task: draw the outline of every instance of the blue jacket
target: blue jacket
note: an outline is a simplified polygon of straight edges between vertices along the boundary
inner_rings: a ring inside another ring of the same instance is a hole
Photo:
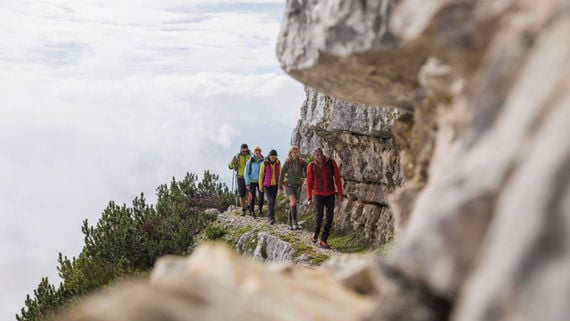
[[[251,158],[246,162],[245,169],[245,173],[244,175],[246,184],[248,185],[253,182],[253,183],[258,182],[258,178],[261,165],[264,161],[264,157],[262,156],[258,159],[255,158],[255,156],[251,156]]]

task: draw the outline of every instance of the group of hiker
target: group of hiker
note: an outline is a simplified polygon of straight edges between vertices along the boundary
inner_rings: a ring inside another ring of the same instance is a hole
[[[327,242],[332,225],[335,202],[335,195],[339,202],[342,198],[342,187],[338,165],[333,158],[325,156],[321,148],[315,149],[312,154],[314,159],[309,163],[300,157],[300,149],[296,146],[290,146],[284,165],[279,160],[276,150],[272,149],[264,159],[261,147],[255,147],[252,154],[247,144],[242,144],[238,155],[234,156],[228,165],[230,169],[235,171],[237,179],[237,188],[243,216],[250,214],[255,218],[263,216],[262,212],[265,199],[267,203],[267,218],[270,225],[275,224],[275,203],[277,194],[284,191],[289,200],[288,219],[289,230],[299,230],[297,210],[297,205],[305,179],[307,183],[307,205],[315,205],[315,226],[312,241],[323,248],[330,248]],[[256,203],[258,211],[254,211]],[[324,218],[324,227],[321,233]]]

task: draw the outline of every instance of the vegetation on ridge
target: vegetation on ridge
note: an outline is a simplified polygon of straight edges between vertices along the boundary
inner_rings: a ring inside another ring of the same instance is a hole
[[[183,181],[177,181],[173,178],[169,185],[164,184],[157,188],[157,202],[155,206],[147,204],[143,194],[133,200],[131,207],[110,202],[95,226],[89,226],[87,219],[83,222],[84,246],[78,257],[69,258],[59,254],[57,268],[62,281],[58,287],[50,283],[47,278],[43,278],[31,296],[27,295],[24,307],[16,318],[19,321],[53,320],[58,312],[79,301],[82,296],[88,293],[99,290],[121,279],[148,274],[157,258],[166,254],[187,255],[202,241],[209,240],[225,241],[229,246],[235,247],[239,236],[259,230],[270,232],[288,243],[296,250],[296,256],[304,256],[314,265],[319,265],[328,259],[330,254],[317,251],[316,246],[310,242],[309,236],[302,236],[298,233],[283,234],[268,225],[255,227],[248,225],[228,227],[222,222],[216,219],[218,215],[205,213],[205,209],[214,208],[223,211],[236,200],[236,195],[230,191],[226,185],[218,181],[219,177],[206,170],[200,183],[196,175],[187,173]],[[368,243],[360,234],[334,228],[328,241],[338,253],[355,253],[373,250],[372,244]],[[274,214],[278,223],[287,224],[287,212],[288,200],[282,195],[278,195]],[[314,227],[314,212],[310,211],[300,216],[304,233],[311,234]],[[255,247],[258,238],[251,238],[249,246]],[[240,210],[232,214],[239,218]]]
[[[226,209],[234,200],[234,196],[224,183],[220,183],[217,175],[205,171],[202,180],[198,182],[198,175],[187,173],[183,181],[177,181],[173,178],[169,185],[163,184],[157,188],[157,206],[148,205],[143,194],[133,200],[131,207],[110,202],[95,226],[89,226],[88,221],[84,221],[82,227],[85,243],[79,256],[70,259],[60,253],[58,259],[58,269],[62,282],[58,287],[51,284],[47,278],[43,278],[31,296],[27,295],[24,306],[16,317],[17,321],[33,321],[53,319],[57,312],[83,295],[102,288],[120,279],[148,273],[157,258],[166,254],[186,255],[190,252],[196,236],[204,230],[215,219],[215,215],[204,213],[205,209],[211,208]]]

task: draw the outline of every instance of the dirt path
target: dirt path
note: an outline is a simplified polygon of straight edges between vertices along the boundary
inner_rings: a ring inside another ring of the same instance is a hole
[[[250,215],[244,216],[240,216],[241,210],[231,206],[228,210],[218,216],[218,219],[224,224],[233,229],[238,229],[242,227],[250,227],[261,230],[267,230],[285,240],[293,238],[307,246],[311,247],[317,253],[325,255],[329,257],[333,256],[344,255],[333,248],[329,249],[320,248],[317,243],[312,243],[312,237],[313,233],[303,229],[295,230],[289,230],[287,224],[277,222],[273,225],[269,224],[267,217],[260,217],[254,218]],[[300,224],[301,226],[303,221],[301,216]]]

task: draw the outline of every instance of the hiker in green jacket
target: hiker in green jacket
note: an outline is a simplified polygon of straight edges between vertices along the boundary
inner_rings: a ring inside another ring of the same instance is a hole
[[[294,230],[299,229],[297,218],[297,202],[300,196],[300,195],[306,174],[307,166],[307,162],[299,157],[299,148],[296,146],[291,146],[289,150],[287,159],[282,167],[278,185],[280,192],[285,188],[285,192],[289,199],[289,204],[288,219],[289,229]]]
[[[242,144],[240,149],[240,153],[234,156],[228,165],[229,169],[234,170],[237,178],[238,193],[240,198],[240,203],[242,210],[241,216],[245,216],[247,211],[247,196],[246,185],[244,176],[245,168],[247,162],[251,157],[251,153],[249,149],[247,144]]]

